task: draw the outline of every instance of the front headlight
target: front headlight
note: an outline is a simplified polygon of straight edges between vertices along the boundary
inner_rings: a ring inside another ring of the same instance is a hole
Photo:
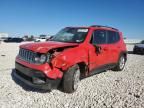
[[[34,59],[36,64],[42,64],[46,62],[47,58],[48,57],[44,54],[38,54],[34,57],[36,58]]]
[[[40,63],[42,63],[46,62],[47,58],[46,55],[42,54],[40,57]]]

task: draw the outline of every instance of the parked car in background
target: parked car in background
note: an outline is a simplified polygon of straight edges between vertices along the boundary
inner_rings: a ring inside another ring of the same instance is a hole
[[[24,44],[20,46],[19,54],[17,55],[15,63],[15,69],[14,76],[21,81],[22,81],[28,85],[36,88],[52,90],[50,89],[55,88],[62,86],[64,91],[70,93],[74,92],[78,87],[79,81],[83,78],[102,72],[106,70],[111,69],[115,71],[121,71],[124,69],[127,58],[127,51],[126,46],[123,40],[123,36],[121,32],[117,29],[111,27],[95,25],[94,26],[84,27],[67,27],[63,29],[55,35],[47,42],[35,43]]]
[[[6,42],[14,42],[19,43],[24,41],[23,38],[12,38],[10,37],[5,40],[3,41]]]
[[[45,42],[46,40],[46,38],[44,37],[40,38],[42,37],[35,39],[34,42]]]
[[[135,45],[133,49],[133,53],[136,54],[144,54],[144,41],[143,39],[140,43]]]
[[[40,35],[39,38],[38,38],[33,41],[38,42],[43,42],[47,41],[47,38],[48,40],[51,36],[44,35]]]

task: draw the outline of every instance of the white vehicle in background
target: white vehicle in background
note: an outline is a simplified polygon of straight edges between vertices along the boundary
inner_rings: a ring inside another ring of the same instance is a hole
[[[35,39],[35,42],[43,42],[47,41],[47,38],[48,40],[51,36],[44,35],[40,35],[39,38]]]

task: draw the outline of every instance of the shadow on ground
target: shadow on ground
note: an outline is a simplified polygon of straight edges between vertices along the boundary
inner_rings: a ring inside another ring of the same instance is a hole
[[[133,51],[129,51],[126,53],[130,54],[139,55],[144,55],[143,53],[133,53]]]
[[[133,51],[129,51],[126,53],[130,54],[134,54]]]

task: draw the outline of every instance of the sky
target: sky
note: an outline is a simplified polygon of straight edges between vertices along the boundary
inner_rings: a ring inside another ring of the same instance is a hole
[[[133,39],[140,39],[144,38],[144,0],[0,0],[0,32],[5,32],[9,33],[10,36],[16,36],[33,35],[48,34],[52,35],[55,34],[61,29],[68,26],[81,26],[100,25],[104,25],[111,26],[117,28],[121,31],[123,32],[124,36],[125,37]]]

